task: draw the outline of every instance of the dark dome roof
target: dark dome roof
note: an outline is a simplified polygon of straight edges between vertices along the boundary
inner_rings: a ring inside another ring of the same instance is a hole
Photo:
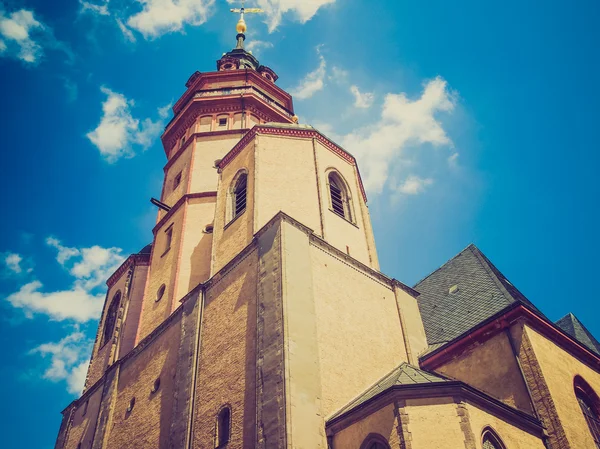
[[[138,254],[150,254],[152,249],[152,243],[150,243],[140,250]]]

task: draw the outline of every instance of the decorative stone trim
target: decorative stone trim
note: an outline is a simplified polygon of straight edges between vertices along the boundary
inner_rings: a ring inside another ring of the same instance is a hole
[[[207,197],[217,197],[217,191],[210,191],[208,192],[202,192],[186,194],[181,197],[162,218],[155,226],[152,231],[155,236],[158,231],[167,221],[171,219],[177,210],[185,203],[192,199]]]
[[[476,449],[476,440],[471,426],[469,412],[465,402],[459,398],[455,398],[457,415],[460,420],[460,427],[465,437],[464,444],[466,449]]]
[[[400,449],[412,449],[412,436],[408,428],[409,420],[409,416],[406,410],[406,400],[395,400],[394,414],[395,414],[397,423],[396,428],[400,444]]]
[[[539,418],[547,429],[548,439],[548,444],[551,449],[570,449],[570,445],[567,439],[565,432],[558,416],[555,404],[546,382],[525,327],[523,329],[521,341],[519,358],[521,362],[522,370],[530,392],[534,406]]]

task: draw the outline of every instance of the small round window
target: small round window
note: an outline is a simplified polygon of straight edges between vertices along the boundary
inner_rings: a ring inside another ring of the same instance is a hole
[[[157,295],[155,301],[156,302],[160,301],[164,295],[166,289],[166,285],[164,284],[162,284],[159,288],[157,292]]]
[[[213,233],[214,228],[213,224],[210,224],[206,225],[203,231],[204,233],[208,234]]]

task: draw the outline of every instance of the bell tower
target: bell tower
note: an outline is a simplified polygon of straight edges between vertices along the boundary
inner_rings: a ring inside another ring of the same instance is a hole
[[[277,74],[244,49],[245,13],[258,11],[241,8],[235,48],[218,59],[216,72],[194,73],[186,83],[186,90],[173,108],[173,117],[161,137],[167,161],[164,168],[164,181],[151,245],[131,257],[107,280],[108,291],[83,395],[66,408],[55,449],[185,448],[328,448],[325,420],[404,360],[416,364],[416,357],[427,345],[413,289],[380,273],[365,193],[355,157],[311,126],[298,124],[291,96],[276,85]]]

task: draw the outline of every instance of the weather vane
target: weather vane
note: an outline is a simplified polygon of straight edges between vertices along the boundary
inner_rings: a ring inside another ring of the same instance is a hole
[[[247,29],[246,24],[244,20],[244,13],[260,13],[265,12],[259,8],[244,8],[245,0],[242,0],[241,8],[236,8],[230,9],[231,12],[236,13],[240,13],[240,18],[236,26],[237,33],[244,34]]]

